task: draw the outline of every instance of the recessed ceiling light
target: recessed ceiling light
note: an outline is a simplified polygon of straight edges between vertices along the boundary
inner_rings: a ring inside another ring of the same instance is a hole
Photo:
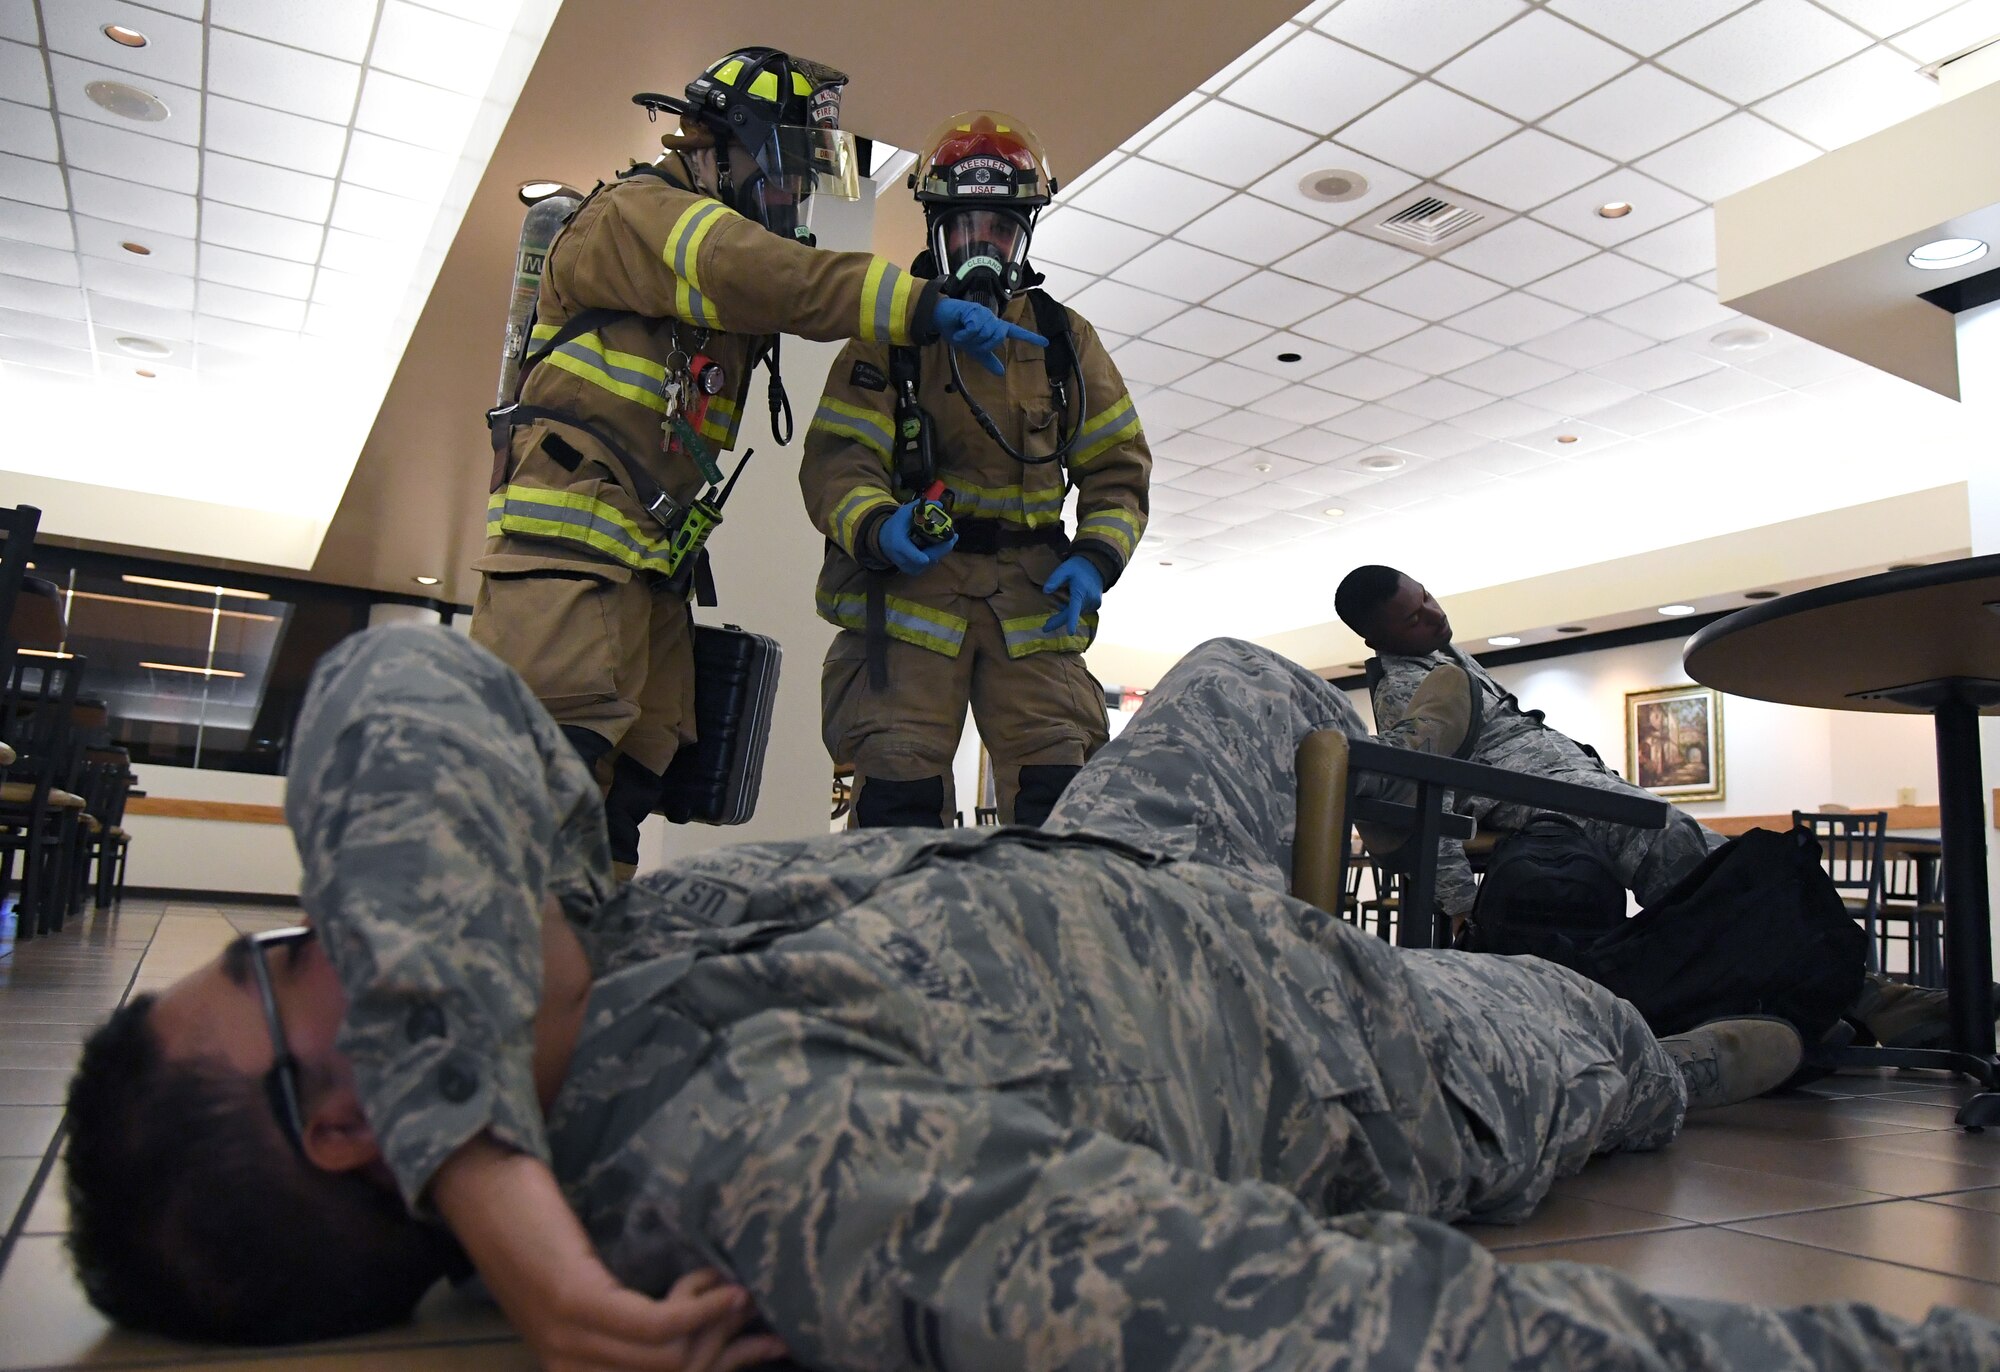
[[[170,355],[172,350],[168,346],[153,339],[134,336],[122,336],[115,339],[116,346],[130,354],[147,357],[164,357]]]
[[[1175,565],[1172,560],[1161,560],[1157,564],[1162,567],[1171,567]]]
[[[1490,646],[1505,648],[1521,645],[1522,639],[1517,636],[1509,635],[1490,636],[1486,641]]]
[[[120,81],[97,80],[87,83],[84,89],[87,98],[105,110],[121,117],[143,122],[160,122],[169,118],[171,111],[165,103],[149,92]]]
[[[1624,218],[1632,212],[1633,206],[1629,202],[1619,201],[1603,203],[1597,207],[1596,212],[1599,217],[1610,219]]]
[[[441,579],[435,576],[430,576],[418,575],[413,577],[413,581],[417,584],[425,586],[435,586],[440,584]]]
[[[1772,590],[1757,590],[1745,593],[1745,598],[1754,601],[1759,601],[1777,598],[1782,593]]]
[[[1907,260],[1913,267],[1926,270],[1945,270],[1975,262],[1987,254],[1988,246],[1985,241],[1968,238],[1947,238],[1924,244],[1909,252]]]
[[[1695,613],[1695,607],[1689,605],[1676,603],[1658,607],[1658,613],[1666,616],[1675,617],[1689,615]]]
[[[1336,203],[1352,201],[1366,194],[1369,189],[1368,179],[1359,172],[1334,168],[1309,172],[1299,180],[1299,189],[1308,198],[1316,201]]]
[[[1401,469],[1406,464],[1404,458],[1393,454],[1381,453],[1362,458],[1359,465],[1362,469],[1373,472],[1389,472]]]
[[[141,378],[150,379],[156,378],[157,373],[148,369],[140,368],[135,370],[135,375]]]
[[[105,24],[100,31],[113,42],[129,48],[142,48],[148,45],[149,40],[144,33],[136,29],[116,24]]]
[[[1578,440],[1578,436],[1573,434],[1563,434],[1556,437],[1556,442],[1560,444],[1575,444]]]
[[[1719,349],[1729,351],[1741,351],[1759,347],[1771,341],[1772,335],[1766,330],[1747,327],[1739,327],[1722,331],[1712,336],[1710,342]]]
[[[1276,360],[1282,363],[1296,363],[1302,360],[1302,355],[1292,351],[1287,351],[1276,354]]]
[[[1886,570],[1893,572],[1911,570],[1916,569],[1926,564],[1900,563],[1902,564],[1892,564]]]
[[[152,254],[152,250],[145,245],[132,241],[124,241],[120,245],[123,250],[136,255],[147,256]]]
[[[532,180],[521,183],[517,192],[519,198],[524,204],[532,205],[542,200],[563,192],[566,188],[561,182],[546,180]]]
[[[1339,518],[1344,516],[1345,512],[1343,508],[1339,507],[1325,507],[1322,512],[1324,516],[1331,518]]]
[[[1556,632],[1564,634],[1575,634],[1587,632],[1587,626],[1577,625],[1558,626]]]

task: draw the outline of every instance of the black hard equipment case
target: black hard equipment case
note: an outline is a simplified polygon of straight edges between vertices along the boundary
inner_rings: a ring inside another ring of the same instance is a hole
[[[749,633],[734,625],[696,625],[693,632],[698,742],[677,752],[666,772],[658,811],[674,823],[742,824],[752,817],[758,798],[782,656],[780,644],[769,636]]]

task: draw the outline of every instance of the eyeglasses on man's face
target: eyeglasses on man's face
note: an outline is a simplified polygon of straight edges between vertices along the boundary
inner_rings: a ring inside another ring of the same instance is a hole
[[[301,1158],[306,1157],[303,1116],[299,1086],[299,1063],[287,1043],[268,963],[269,952],[278,948],[296,948],[314,936],[308,927],[289,927],[252,934],[247,938],[249,970],[257,988],[274,1053],[274,1062],[263,1078],[264,1091],[280,1127]]]

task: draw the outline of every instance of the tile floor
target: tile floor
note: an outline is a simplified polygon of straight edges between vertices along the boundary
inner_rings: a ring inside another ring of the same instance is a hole
[[[1913,1319],[1942,1302],[2000,1317],[2000,1131],[1974,1137],[1952,1128],[1952,1111],[1968,1088],[1942,1075],[1871,1073],[1833,1078],[1807,1093],[1699,1116],[1671,1151],[1602,1159],[1563,1184],[1528,1224],[1469,1230],[1507,1261],[1579,1260],[1619,1267],[1661,1291],[1785,1304],[1861,1298]],[[75,922],[63,934],[0,951],[0,1221],[9,1223],[0,1265],[0,1370],[87,1367],[228,1368],[235,1372],[325,1372],[358,1365],[390,1372],[508,1372],[534,1363],[496,1315],[440,1288],[412,1325],[359,1340],[245,1357],[116,1332],[90,1310],[71,1279],[62,1243],[60,1104],[68,1074],[90,1028],[129,994],[161,986],[210,956],[238,932],[291,923],[296,909],[128,900],[119,912]]]

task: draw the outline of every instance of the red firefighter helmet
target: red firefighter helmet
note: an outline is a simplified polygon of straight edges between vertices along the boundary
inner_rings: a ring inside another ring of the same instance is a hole
[[[909,180],[926,215],[930,253],[938,272],[950,280],[955,293],[999,307],[1030,279],[1026,260],[1034,221],[1041,207],[1048,205],[1058,186],[1039,138],[1011,117],[993,110],[963,112],[946,122],[932,135]]]

